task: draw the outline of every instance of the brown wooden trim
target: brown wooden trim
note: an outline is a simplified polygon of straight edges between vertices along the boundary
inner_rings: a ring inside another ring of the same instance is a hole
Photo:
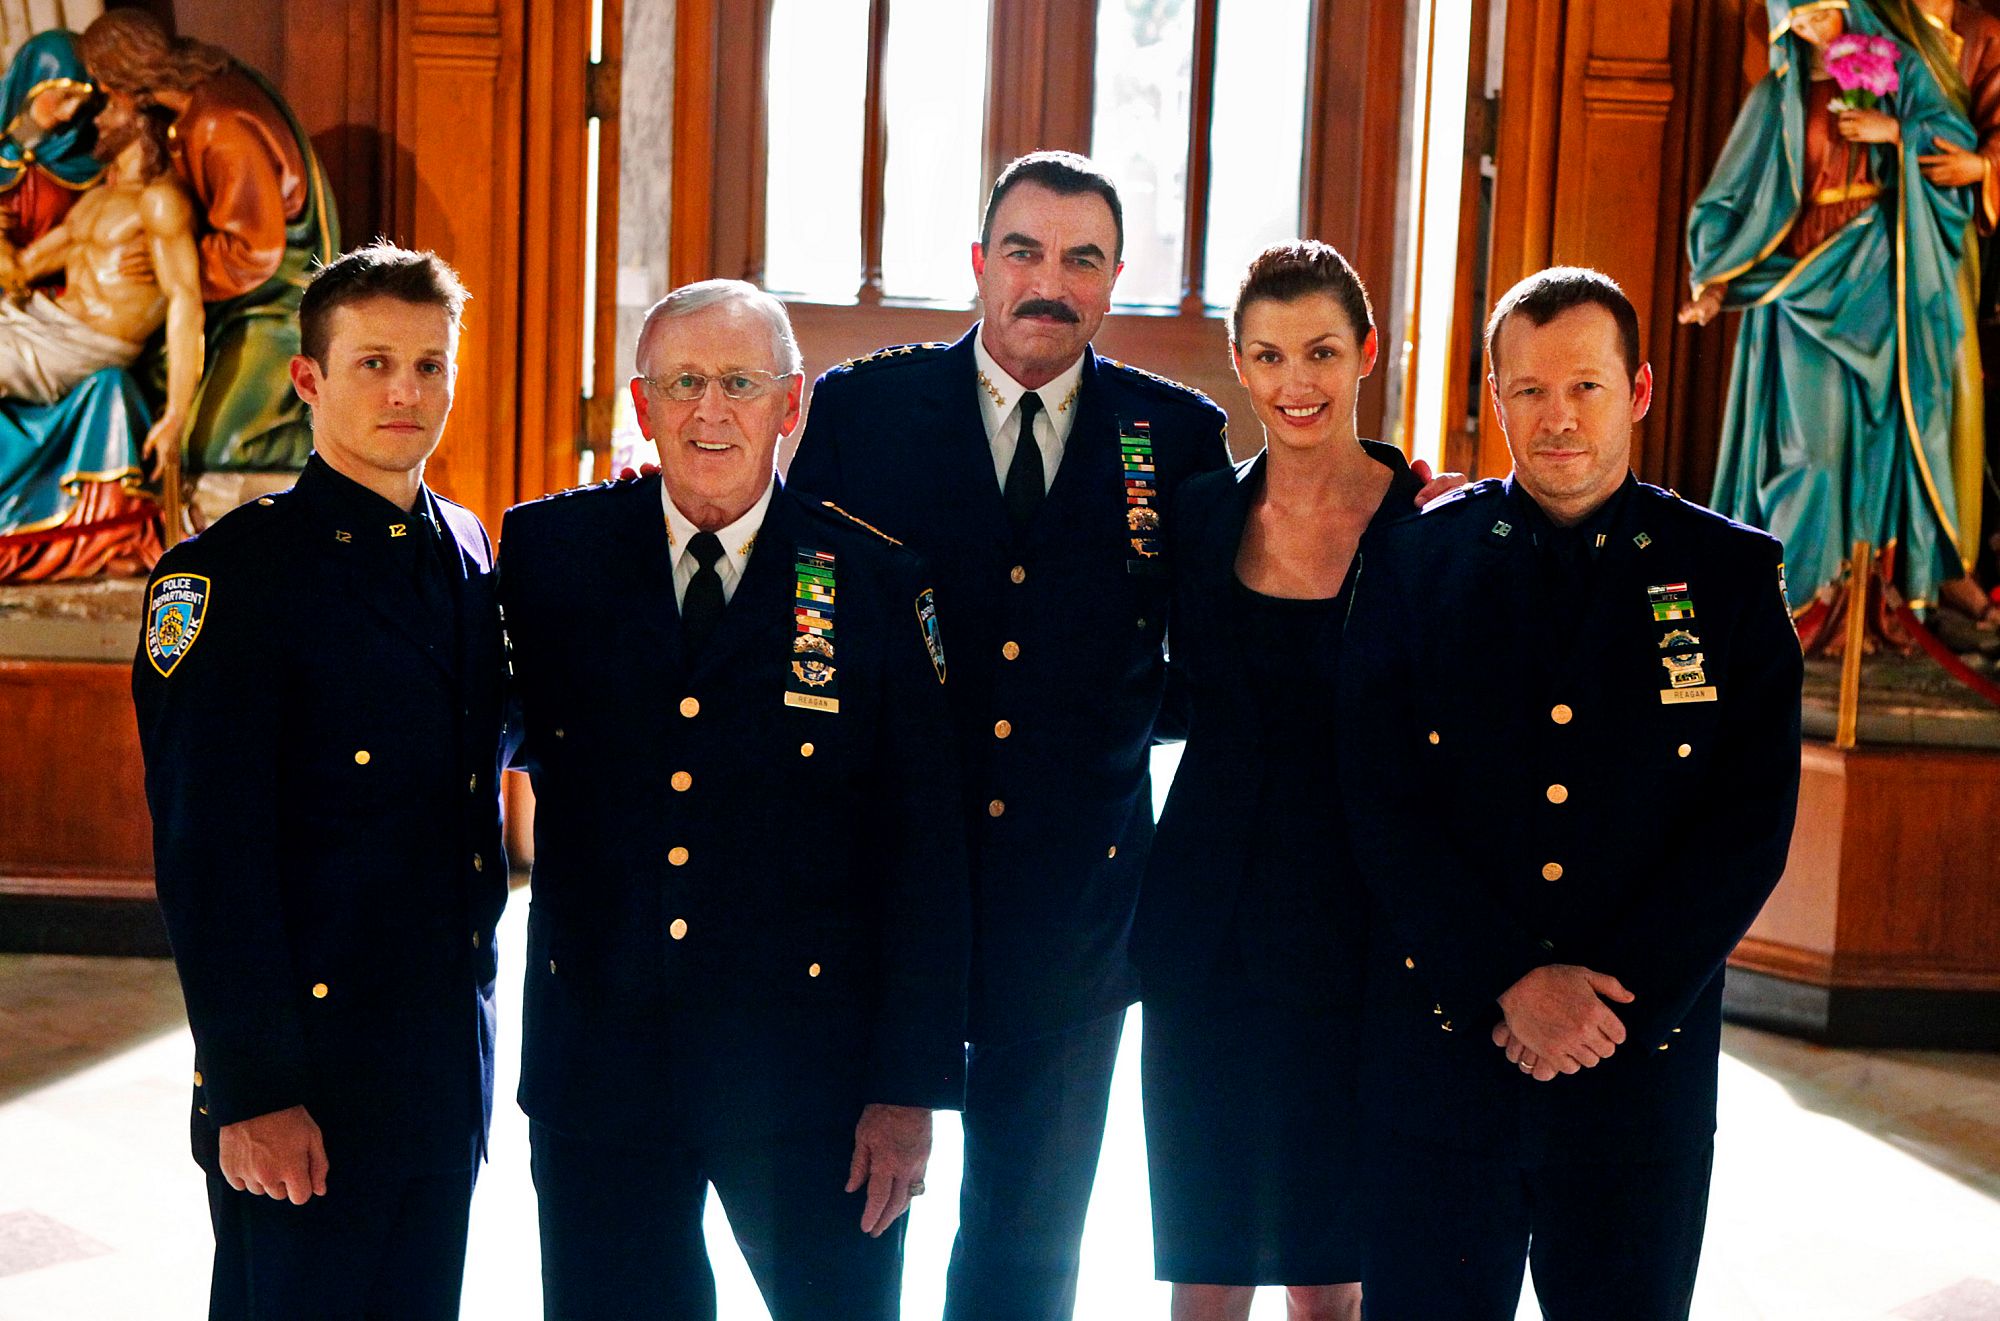
[[[1184,316],[1206,316],[1204,269],[1207,238],[1212,126],[1219,20],[1219,0],[1196,0],[1192,59],[1188,149],[1184,214],[1180,314]]]
[[[672,123],[671,193],[673,213],[669,242],[669,285],[677,286],[703,277],[711,268],[715,181],[712,176],[719,69],[720,9],[725,0],[677,0],[674,28],[674,81]]]
[[[1755,936],[1746,936],[1729,958],[1729,966],[1828,988],[1933,990],[1983,992],[2000,991],[2000,972],[1989,966],[1941,964],[1918,954],[1825,953]]]
[[[1062,149],[1085,153],[1090,150],[1094,99],[1096,4],[1084,0],[993,0],[984,146],[984,177],[990,182],[1010,160],[1036,148]]]
[[[1375,296],[1383,343],[1378,369],[1361,383],[1357,405],[1357,421],[1363,435],[1386,435],[1386,380],[1398,366],[1401,312],[1389,306],[1401,241],[1396,222],[1396,181],[1402,149],[1405,106],[1404,43],[1408,6],[1425,0],[1315,0],[1310,25],[1312,44],[1308,62],[1302,233],[1334,244],[1349,258]]]
[[[0,895],[22,897],[126,901],[151,899],[155,896],[154,880],[150,870],[142,874],[108,871],[100,873],[94,869],[77,867],[52,869],[46,874],[22,872],[0,876]]]
[[[596,233],[592,237],[598,254],[590,331],[594,353],[590,400],[584,406],[584,443],[596,457],[595,470],[602,474],[608,467],[616,398],[624,372],[616,360],[618,259],[623,36],[625,0],[603,0],[601,51],[589,109],[598,116],[599,132]]]
[[[1830,954],[1753,936],[1745,936],[1730,956],[1729,965],[1794,981],[1823,986],[1833,986],[1833,960]]]
[[[1483,182],[1482,160],[1488,112],[1484,95],[1491,23],[1481,14],[1470,31],[1465,103],[1452,316],[1444,360],[1446,364],[1444,432],[1441,457],[1445,470],[1463,471],[1477,458],[1478,420],[1482,408],[1484,308],[1480,304],[1491,299],[1491,289],[1484,290],[1480,200]]]
[[[880,303],[882,296],[882,269],[886,204],[886,169],[889,135],[884,73],[890,16],[890,0],[869,0],[867,60],[864,89],[864,128],[860,215],[863,268],[857,296],[862,304]]]

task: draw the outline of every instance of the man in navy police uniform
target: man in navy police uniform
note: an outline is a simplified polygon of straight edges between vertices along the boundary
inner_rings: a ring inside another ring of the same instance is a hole
[[[1631,303],[1600,273],[1562,267],[1529,277],[1499,301],[1488,325],[1489,385],[1515,465],[1508,480],[1478,482],[1387,531],[1361,575],[1341,684],[1343,783],[1356,857],[1385,919],[1373,936],[1368,981],[1369,1088],[1384,1134],[1365,1307],[1373,1321],[1501,1321],[1514,1316],[1526,1260],[1542,1307],[1554,1321],[1685,1319],[1691,1306],[1712,1162],[1723,963],[1781,876],[1792,831],[1799,773],[1800,652],[1783,596],[1780,544],[1631,476],[1631,437],[1653,393]],[[1448,835],[1434,829],[1440,803],[1460,821]]]
[[[957,344],[895,347],[831,370],[818,381],[790,481],[905,539],[929,560],[952,636],[951,716],[957,732],[973,858],[974,936],[961,1224],[950,1265],[947,1318],[1067,1318],[1073,1306],[1080,1237],[1103,1131],[1109,1084],[1124,1013],[1137,995],[1126,942],[1153,825],[1147,755],[1162,702],[1168,585],[1164,533],[1183,479],[1227,463],[1224,414],[1201,393],[1098,356],[1088,343],[1106,315],[1121,262],[1122,220],[1116,189],[1087,159],[1041,151],[1010,163],[994,185],[972,258],[984,316]]]
[[[422,479],[451,405],[463,286],[435,256],[378,244],[346,255],[316,274],[300,305],[302,353],[291,361],[292,382],[312,410],[316,450],[293,488],[246,504],[163,557],[152,579],[133,681],[154,827],[157,884],[195,1039],[191,1116],[194,1157],[206,1173],[216,1247],[210,1313],[215,1318],[457,1317],[469,1203],[490,1113],[495,925],[507,895],[497,787],[502,750],[502,645],[487,538],[474,514],[430,492]]]
[[[501,589],[537,802],[521,1101],[530,1117],[547,1316],[562,1320],[716,1316],[702,1227],[704,1195],[713,1183],[775,1321],[866,1320],[898,1315],[905,1208],[923,1189],[933,1110],[961,1105],[969,901],[945,693],[959,681],[956,644],[948,666],[932,583],[919,559],[870,527],[777,483],[773,455],[799,418],[802,364],[782,303],[740,281],[711,281],[679,288],[651,310],[639,340],[633,394],[641,426],[660,448],[660,471],[516,506],[504,520]]]

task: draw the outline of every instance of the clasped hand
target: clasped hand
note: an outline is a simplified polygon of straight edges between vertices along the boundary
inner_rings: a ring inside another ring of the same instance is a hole
[[[1527,974],[1498,998],[1505,1017],[1493,1028],[1492,1039],[1520,1069],[1538,1081],[1551,1081],[1558,1073],[1572,1074],[1608,1059],[1627,1038],[1623,1023],[1605,1002],[1630,1003],[1635,997],[1614,977],[1576,965],[1544,965]]]

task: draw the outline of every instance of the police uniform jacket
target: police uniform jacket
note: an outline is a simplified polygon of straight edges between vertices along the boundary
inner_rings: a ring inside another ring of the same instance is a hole
[[[918,558],[850,519],[776,491],[734,594],[699,656],[683,648],[660,477],[652,475],[571,491],[510,509],[503,525],[503,602],[537,803],[521,1104],[534,1119],[576,1137],[684,1142],[737,1139],[855,1120],[868,1102],[955,1109],[962,1103],[968,886],[945,712],[946,662]],[[827,651],[800,650],[805,628],[799,562],[831,556],[832,612]],[[832,668],[815,687],[793,668],[817,659]]]
[[[1385,917],[1370,954],[1368,1011],[1374,1100],[1389,1126],[1412,1140],[1527,1161],[1633,1159],[1706,1143],[1714,1128],[1722,966],[1782,873],[1792,831],[1799,773],[1800,651],[1782,595],[1781,547],[1775,539],[1630,478],[1596,534],[1604,538],[1579,599],[1562,599],[1538,543],[1549,526],[1512,480],[1478,482],[1386,531],[1363,565],[1342,661],[1343,787],[1357,862]],[[1537,965],[1578,964],[1617,977],[1637,1000],[1612,1007],[1630,1035],[1604,1064],[1542,1084],[1525,1077],[1490,1041],[1500,994]]]
[[[467,1168],[483,1145],[492,1081],[494,930],[507,894],[497,784],[503,755],[501,639],[487,537],[474,514],[425,490],[409,515],[313,457],[293,488],[246,504],[165,555],[153,575],[133,683],[153,822],[157,885],[196,1043],[191,1130],[196,1160],[214,1174],[218,1126],[303,1104],[324,1132],[332,1185],[358,1171]]]
[[[1221,965],[1256,986],[1359,1003],[1367,900],[1353,890],[1348,858],[1327,858],[1319,910],[1326,924],[1310,932],[1269,928],[1276,915],[1241,903],[1244,879],[1260,843],[1255,832],[1264,764],[1262,715],[1246,680],[1250,665],[1240,632],[1236,564],[1246,520],[1262,487],[1266,456],[1261,454],[1229,472],[1202,473],[1184,485],[1171,538],[1175,570],[1171,664],[1184,678],[1189,702],[1187,743],[1149,860],[1132,948],[1146,998],[1203,994]],[[1395,446],[1362,440],[1365,451],[1394,474],[1361,545],[1365,552],[1378,529],[1414,515],[1422,483]],[[1295,658],[1330,703],[1339,680],[1342,618],[1326,622],[1319,648]]]
[[[1200,393],[1085,351],[1076,415],[1055,479],[1023,539],[1012,531],[979,409],[974,327],[954,345],[900,346],[836,368],[818,380],[790,481],[903,538],[927,558],[952,636],[951,712],[958,740],[972,853],[974,936],[970,1037],[981,1044],[1018,1040],[1072,1026],[1120,1009],[1137,997],[1126,945],[1152,828],[1148,754],[1166,680],[1162,652],[1170,588],[1165,547],[1183,480],[1228,463],[1224,414]]]

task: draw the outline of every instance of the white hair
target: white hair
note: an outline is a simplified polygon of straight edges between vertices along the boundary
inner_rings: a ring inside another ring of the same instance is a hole
[[[635,368],[642,377],[648,372],[647,359],[660,321],[688,316],[732,299],[748,305],[764,316],[771,328],[774,355],[781,375],[803,371],[803,359],[785,307],[779,299],[743,280],[711,279],[688,284],[671,291],[648,310],[635,349]]]

